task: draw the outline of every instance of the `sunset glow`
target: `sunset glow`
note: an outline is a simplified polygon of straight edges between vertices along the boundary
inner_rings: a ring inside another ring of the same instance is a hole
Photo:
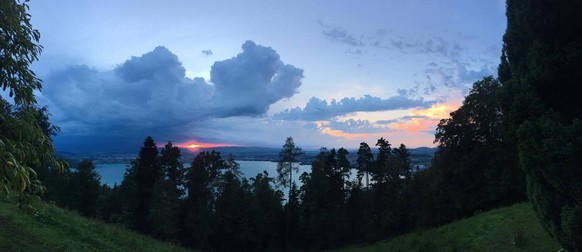
[[[200,150],[201,149],[217,148],[222,147],[230,147],[239,146],[234,144],[216,143],[205,143],[194,141],[187,141],[187,142],[174,145],[180,148],[195,152]]]
[[[455,110],[458,109],[461,104],[461,102],[453,101],[451,101],[446,103],[441,103],[433,105],[429,108],[425,109],[415,109],[410,112],[411,117],[412,116],[424,116],[432,119],[436,119],[440,120],[441,119],[448,118],[450,113]]]

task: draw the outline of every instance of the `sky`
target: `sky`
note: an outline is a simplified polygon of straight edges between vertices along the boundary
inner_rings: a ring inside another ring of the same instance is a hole
[[[304,1],[185,1],[127,1],[31,0],[30,5],[31,23],[41,34],[42,55],[31,67],[43,81],[43,91],[36,94],[39,104],[50,108],[52,122],[62,129],[54,141],[57,150],[77,152],[98,151],[137,151],[146,136],[152,136],[160,146],[169,141],[185,148],[193,144],[280,147],[290,135],[297,145],[306,149],[327,148],[357,148],[362,141],[372,145],[382,136],[395,145],[403,143],[409,147],[433,147],[434,133],[439,120],[458,108],[473,83],[489,75],[496,76],[506,23],[504,1],[450,0]]]

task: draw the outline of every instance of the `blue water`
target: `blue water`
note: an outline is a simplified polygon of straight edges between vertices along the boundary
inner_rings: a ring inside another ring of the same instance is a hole
[[[109,185],[111,188],[115,184],[120,185],[124,175],[126,169],[129,164],[98,164],[97,163],[96,168],[97,174],[98,172],[101,177],[101,183]]]
[[[101,177],[101,183],[106,184],[112,187],[115,184],[119,185],[123,179],[123,176],[128,165],[129,164],[96,164],[96,170]],[[266,170],[271,178],[277,176],[276,166],[277,168],[277,163],[268,161],[237,161],[240,165],[240,169],[243,174],[246,178],[250,178],[255,176],[259,173],[261,173]],[[299,186],[299,175],[306,171],[307,172],[311,171],[311,165],[299,165],[299,172],[293,174],[293,179]]]

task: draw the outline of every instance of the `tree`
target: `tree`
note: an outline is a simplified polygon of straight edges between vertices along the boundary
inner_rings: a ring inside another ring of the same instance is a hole
[[[507,130],[516,135],[520,166],[526,173],[528,195],[544,227],[568,250],[577,251],[582,250],[582,187],[579,182],[582,178],[582,158],[580,154],[582,147],[580,133],[582,110],[579,100],[582,95],[582,91],[579,86],[582,75],[582,18],[578,13],[582,6],[580,1],[557,1],[540,0],[536,1],[516,0],[507,0],[507,28],[504,37],[504,55],[507,62],[501,62],[499,70],[503,72],[504,113],[510,122]]]
[[[440,222],[445,222],[453,219],[471,215],[476,211],[485,210],[504,205],[511,204],[524,200],[525,196],[525,182],[523,173],[519,167],[514,152],[513,140],[509,139],[504,129],[504,115],[499,97],[499,92],[501,85],[499,81],[490,76],[474,83],[460,108],[450,114],[450,118],[442,119],[437,127],[434,141],[438,146],[431,168],[438,172],[430,173],[440,177],[433,180],[440,183],[438,195],[433,197],[439,200],[438,206],[441,213],[436,215],[443,218]]]
[[[161,151],[160,163],[161,167],[163,173],[165,178],[170,181],[173,189],[177,191],[177,192],[180,197],[183,193],[184,176],[185,172],[181,157],[180,149],[176,146],[173,146],[170,140]]]
[[[33,91],[42,89],[41,82],[30,68],[30,64],[37,60],[42,50],[42,46],[39,44],[40,34],[38,30],[34,29],[30,23],[30,15],[26,12],[29,8],[27,4],[28,0],[21,1],[7,0],[0,0],[0,67],[0,87],[4,90],[8,89],[10,97],[14,97],[15,104],[35,104],[36,102]]]
[[[176,235],[180,232],[179,228],[181,204],[181,191],[176,189],[174,182],[170,179],[162,178],[157,181],[154,185],[152,193],[152,198],[149,207],[147,219],[151,224],[151,232],[157,237],[165,239],[177,239]]]
[[[30,15],[26,13],[28,8],[27,1],[21,1],[1,0],[0,8],[0,88],[9,91],[9,96],[14,98],[15,106],[21,106],[19,115],[10,114],[11,107],[4,98],[0,97],[0,103],[4,109],[0,113],[0,184],[1,192],[10,196],[15,196],[24,201],[40,198],[34,196],[41,193],[44,189],[39,181],[33,168],[43,165],[53,167],[58,170],[63,170],[64,162],[59,162],[55,157],[54,149],[49,137],[37,123],[38,110],[33,106],[36,102],[33,91],[41,89],[41,82],[29,68],[30,64],[37,60],[42,48],[38,43],[41,34],[30,25]]]
[[[226,161],[221,156],[219,152],[213,150],[200,152],[193,160],[191,165],[188,169],[186,176],[185,184],[187,196],[183,213],[185,217],[183,230],[187,230],[183,234],[182,240],[187,242],[191,246],[204,248],[210,246],[209,241],[209,234],[213,232],[212,220],[218,185],[222,171],[228,168]]]
[[[252,213],[252,203],[251,188],[246,179],[240,179],[230,170],[226,170],[219,178],[217,186],[216,203],[215,201],[213,224],[214,230],[211,231],[211,242],[214,249],[221,251],[256,251],[259,241],[256,240],[257,231],[255,229],[254,217]]]
[[[301,148],[295,146],[294,142],[292,137],[288,137],[279,154],[279,159],[277,167],[278,176],[278,180],[280,184],[284,187],[291,187],[292,180],[292,176],[293,172],[298,172],[299,165],[298,163],[298,157],[304,154]]]
[[[138,158],[133,161],[130,168],[133,171],[128,174],[132,175],[132,179],[135,184],[135,188],[137,193],[137,198],[133,199],[137,203],[133,209],[131,209],[132,226],[138,230],[147,233],[152,230],[151,224],[148,220],[148,213],[153,196],[153,191],[155,183],[162,177],[163,173],[159,160],[157,147],[153,138],[148,136],[144,141],[143,145],[140,150]]]
[[[79,211],[83,215],[91,217],[96,217],[98,200],[101,193],[100,175],[95,171],[95,166],[91,160],[83,160],[77,164],[76,170],[73,174],[69,184],[67,193],[71,194],[70,198],[71,202],[65,202],[66,206]]]
[[[358,152],[357,165],[358,163],[357,169],[358,167],[358,177],[362,177],[363,175],[361,174],[365,174],[366,178],[366,190],[370,189],[369,188],[369,174],[371,167],[371,166],[373,159],[373,155],[371,151],[371,149],[367,143],[363,142],[360,145]]]
[[[184,192],[183,186],[184,184],[184,168],[181,159],[180,149],[174,145],[169,141],[161,151],[160,164],[163,174],[155,183],[153,189],[151,202],[149,207],[148,220],[152,225],[153,234],[161,238],[171,239],[175,239],[179,231],[179,222],[182,199]]]
[[[277,166],[277,171],[278,175],[277,179],[280,185],[284,187],[288,187],[289,191],[288,195],[291,195],[292,184],[293,182],[292,176],[293,172],[298,172],[299,164],[297,164],[299,155],[304,154],[301,148],[295,146],[294,142],[292,137],[288,137],[279,154],[279,158]],[[286,229],[286,245],[290,244],[289,243],[289,236],[290,222],[289,217],[287,214],[285,223]]]
[[[340,148],[337,153],[338,154],[338,158],[337,168],[338,176],[342,185],[342,190],[346,190],[346,186],[349,186],[350,183],[349,179],[351,174],[351,165],[348,158],[349,152],[344,148]]]
[[[275,179],[269,176],[266,170],[250,179],[252,188],[253,205],[253,216],[255,216],[256,230],[255,236],[258,242],[258,247],[254,250],[259,251],[271,251],[279,249],[281,244],[283,244],[283,234],[282,230],[283,210],[281,204],[283,200],[283,192],[274,188]],[[291,193],[289,197],[288,203],[285,208],[288,215],[296,218],[291,218],[295,223],[299,222],[298,209],[298,203],[295,184],[293,184]],[[290,241],[295,241],[295,237],[291,237]],[[289,232],[295,234],[298,232]]]

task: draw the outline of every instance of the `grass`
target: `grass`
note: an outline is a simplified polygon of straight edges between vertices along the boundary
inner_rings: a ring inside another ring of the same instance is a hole
[[[43,203],[36,206],[37,213],[28,213],[19,209],[12,203],[0,200],[0,251],[187,251],[176,245],[159,241],[147,236],[136,233],[121,227],[82,217],[72,212]],[[511,206],[481,213],[473,217],[458,221],[437,228],[416,231],[388,240],[369,245],[361,245],[344,248],[340,251],[548,251],[552,252],[557,251],[561,248],[542,228],[529,203],[522,203]]]
[[[543,229],[529,203],[523,203],[482,213],[475,216],[461,220],[432,229],[415,231],[407,234],[373,244],[347,247],[339,251],[547,251],[554,252],[560,250],[561,246],[549,236],[547,232]]]
[[[75,213],[43,203],[36,205],[36,213],[28,213],[17,208],[15,204],[0,200],[0,251],[187,251],[176,245],[159,241],[152,238],[115,225],[106,224],[99,221],[84,218]]]

